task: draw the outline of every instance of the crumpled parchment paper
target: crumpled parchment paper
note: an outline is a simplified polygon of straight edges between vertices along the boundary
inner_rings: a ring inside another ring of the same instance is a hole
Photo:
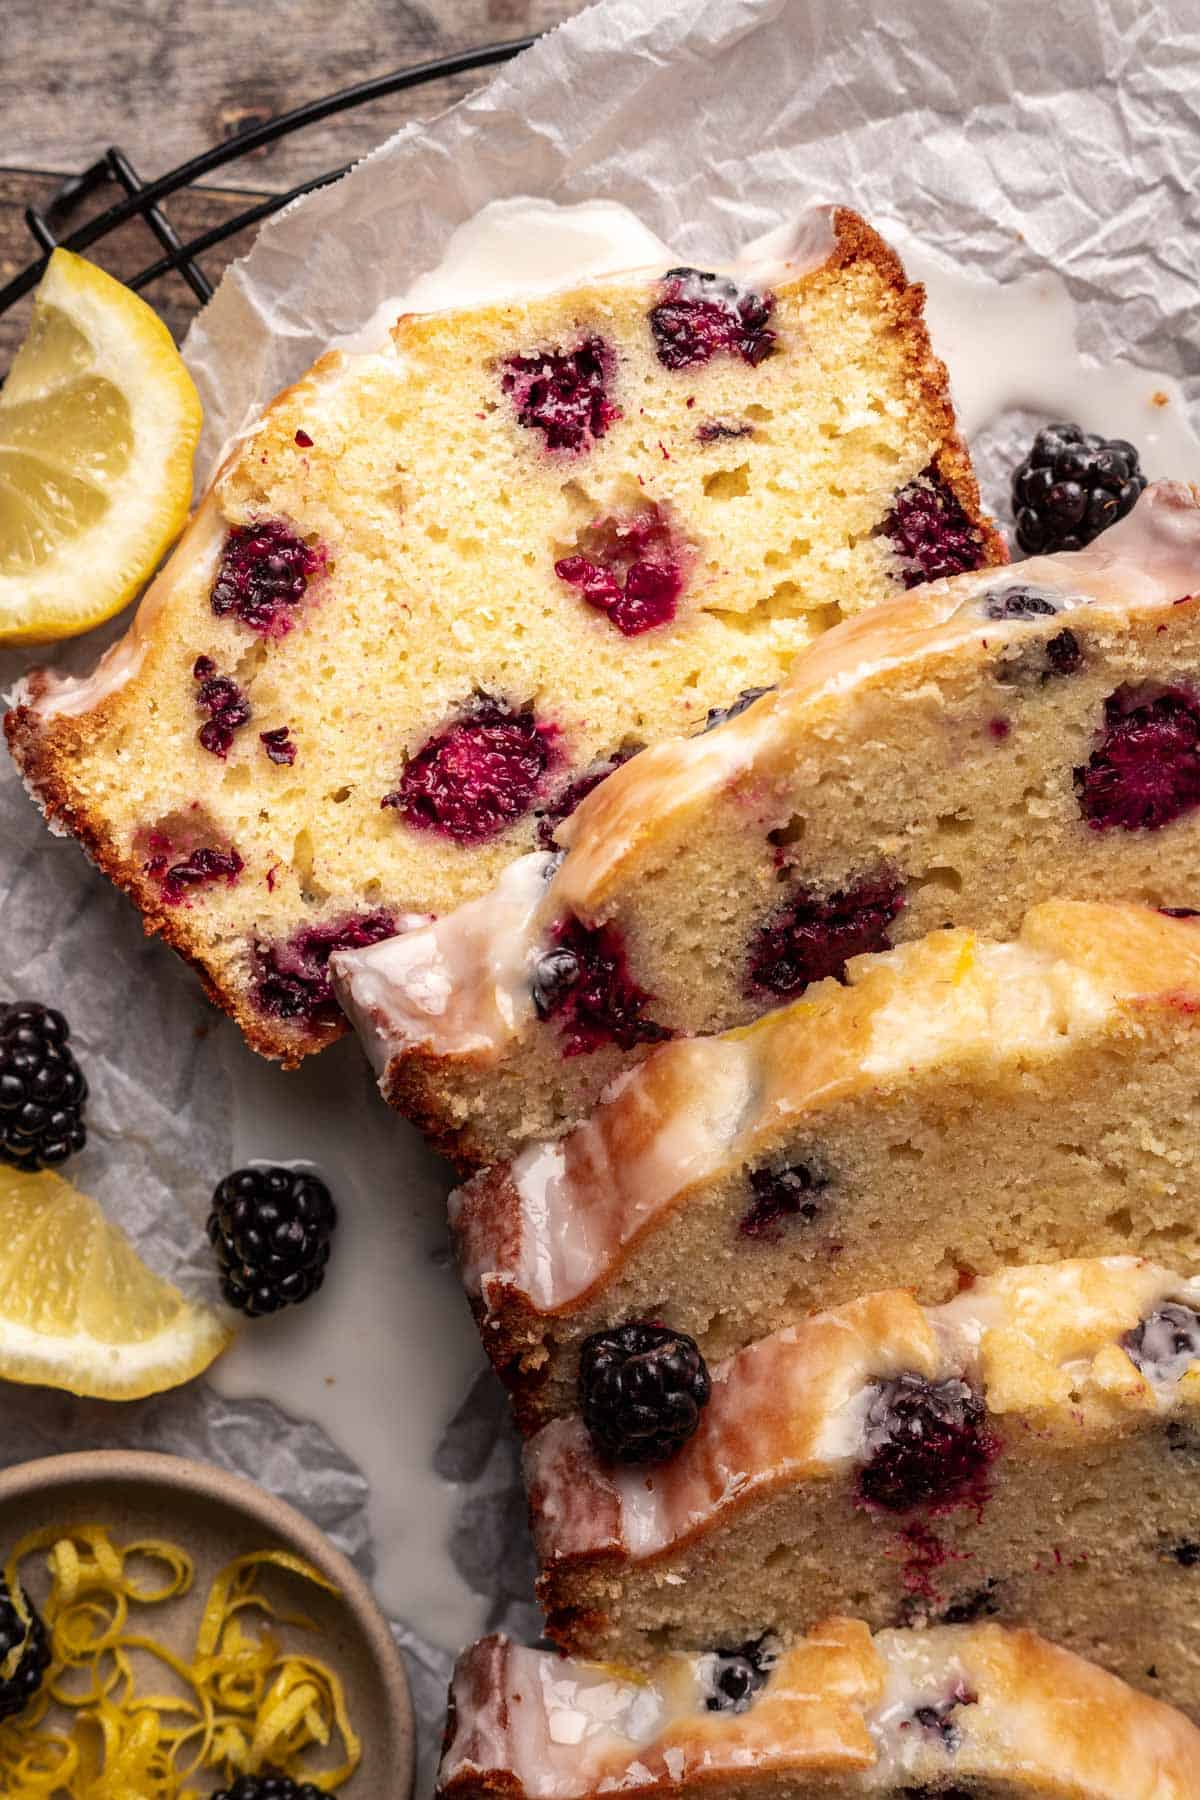
[[[404,130],[342,180],[270,222],[194,328],[186,349],[208,411],[202,467],[270,395],[437,261],[451,231],[490,199],[528,193],[567,202],[602,197],[628,204],[682,256],[713,262],[813,199],[835,199],[906,222],[926,243],[963,264],[1004,279],[1050,264],[1065,276],[1080,307],[1083,341],[1103,358],[1121,357],[1177,374],[1190,403],[1200,398],[1200,12],[1182,0],[1048,0],[918,0],[888,9],[860,0],[605,0],[560,29],[438,121]],[[74,1020],[94,1089],[91,1144],[76,1174],[130,1231],[157,1268],[196,1288],[212,1280],[199,1232],[214,1173],[231,1165],[230,1097],[252,1059],[171,953],[143,938],[138,919],[71,845],[49,837],[7,763],[0,770],[0,996],[26,992],[58,1000]],[[3,1396],[0,1463],[60,1449],[119,1443],[187,1452],[242,1471],[302,1507],[370,1572],[363,1479],[322,1432],[262,1401],[229,1403],[202,1385],[122,1410],[12,1389]],[[439,1473],[461,1483],[453,1551],[465,1579],[492,1598],[491,1623],[536,1632],[515,1455],[496,1386],[484,1376],[471,1387],[437,1454]],[[423,1737],[418,1792],[429,1792],[450,1659],[400,1618],[394,1627],[409,1656]],[[344,1083],[366,1077],[342,1051],[325,1100],[335,1130]],[[31,658],[0,654],[0,684],[7,689]],[[58,658],[77,668],[92,662],[100,634]]]

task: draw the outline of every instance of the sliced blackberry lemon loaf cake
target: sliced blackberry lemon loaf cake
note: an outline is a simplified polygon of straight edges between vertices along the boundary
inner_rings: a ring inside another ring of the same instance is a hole
[[[368,943],[482,892],[517,854],[549,839],[583,792],[642,746],[692,728],[744,687],[774,684],[815,634],[846,611],[933,575],[1003,560],[1003,543],[979,515],[978,494],[921,317],[922,297],[883,242],[853,212],[822,210],[792,260],[727,277],[690,269],[652,272],[502,304],[401,318],[382,353],[326,356],[236,446],[124,641],[86,682],[31,676],[6,724],[12,751],[54,826],[72,833],[202,976],[257,1049],[293,1062],[344,1028],[328,982],[331,949]]]
[[[565,854],[516,862],[490,896],[397,941],[339,959],[341,991],[392,1103],[418,1120],[462,1163],[490,1163],[586,1114],[612,1076],[666,1037],[733,1027],[803,993],[812,980],[843,975],[847,959],[952,922],[1007,937],[1030,905],[1057,894],[1188,907],[1200,892],[1200,499],[1191,487],[1159,483],[1123,521],[1087,549],[936,583],[834,628],[797,661],[784,685],[700,735],[653,748],[613,775],[562,828]]]
[[[574,1408],[581,1345],[596,1332],[646,1319],[688,1334],[712,1361],[820,1307],[901,1285],[929,1303],[949,1300],[963,1283],[1008,1264],[1116,1254],[1151,1256],[1188,1271],[1200,1269],[1200,1150],[1194,1120],[1200,1065],[1200,922],[1134,906],[1054,900],[1031,910],[1016,941],[1001,944],[955,928],[849,963],[846,986],[827,979],[800,1001],[723,1035],[666,1044],[620,1082],[594,1114],[562,1139],[530,1144],[512,1163],[479,1173],[450,1200],[460,1269],[488,1351],[527,1430]]]
[[[490,1637],[464,1652],[455,1670],[438,1792],[446,1800],[585,1800],[607,1793],[791,1797],[907,1796],[909,1800],[1008,1800],[1043,1794],[1061,1800],[1195,1800],[1200,1793],[1200,1731],[1181,1714],[1035,1633],[986,1624],[872,1632],[859,1620],[832,1617],[791,1648],[775,1653],[765,1646],[715,1648],[699,1656],[666,1655],[641,1674],[619,1665],[568,1660]]]
[[[583,1415],[552,1421],[527,1445],[526,1470],[549,1634],[570,1652],[646,1663],[664,1649],[703,1650],[713,1643],[790,1642],[830,1612],[859,1613],[872,1628],[992,1616],[1037,1629],[1196,1717],[1200,1705],[1200,1281],[1131,1257],[1005,1269],[940,1307],[924,1309],[905,1291],[872,1294],[761,1339],[707,1370],[710,1397],[694,1409],[694,1431],[678,1443],[678,1381],[664,1371],[657,1400],[649,1398],[657,1352],[618,1330],[584,1357]]]

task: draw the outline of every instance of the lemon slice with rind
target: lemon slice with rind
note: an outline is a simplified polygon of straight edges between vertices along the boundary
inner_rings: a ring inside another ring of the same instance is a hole
[[[97,1202],[52,1173],[28,1174],[0,1168],[0,1380],[59,1387],[77,1395],[115,1400],[139,1398],[177,1386],[201,1373],[229,1343],[233,1334],[214,1310],[190,1301],[146,1266],[120,1231],[106,1220]]]
[[[0,642],[43,641],[75,635],[111,617],[136,595],[186,521],[192,490],[192,462],[201,422],[200,397],[164,325],[136,294],[86,260],[62,249],[54,251],[36,296],[32,322],[0,393]]]

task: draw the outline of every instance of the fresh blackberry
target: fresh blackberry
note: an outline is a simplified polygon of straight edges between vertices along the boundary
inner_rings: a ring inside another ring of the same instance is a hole
[[[703,1357],[692,1337],[664,1326],[639,1320],[591,1335],[582,1346],[579,1377],[579,1401],[584,1422],[598,1450],[619,1463],[653,1463],[668,1459],[694,1434],[711,1392],[711,1383]]]
[[[1077,424],[1055,423],[1038,432],[1031,449],[1012,477],[1012,499],[1019,546],[1029,554],[1079,550],[1129,511],[1147,484],[1136,447],[1126,441],[1086,433]]]
[[[15,1653],[19,1652],[15,1666],[7,1679],[0,1679],[0,1721],[22,1713],[39,1690],[51,1659],[51,1654],[43,1621],[27,1596],[23,1596],[29,1617],[28,1625],[23,1621],[9,1589],[0,1587],[0,1673],[4,1670]]]
[[[326,1184],[310,1173],[273,1165],[240,1169],[225,1177],[216,1188],[207,1229],[221,1269],[223,1292],[229,1304],[250,1317],[260,1317],[307,1299],[321,1287],[330,1253],[330,1240],[337,1223],[336,1208]]]
[[[70,1030],[63,1013],[33,1001],[19,1001],[0,1007],[0,1160],[27,1172],[58,1165],[83,1148],[87,1137],[82,1113],[89,1088],[68,1043]]]
[[[312,1783],[299,1784],[292,1778],[269,1770],[257,1775],[242,1775],[231,1786],[213,1794],[212,1800],[326,1800],[325,1791]]]

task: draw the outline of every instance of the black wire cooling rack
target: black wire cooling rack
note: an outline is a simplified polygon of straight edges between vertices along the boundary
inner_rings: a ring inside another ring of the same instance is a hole
[[[461,52],[375,78],[318,99],[255,126],[194,157],[151,182],[144,183],[126,155],[114,145],[81,174],[64,181],[44,208],[27,207],[24,218],[40,254],[0,291],[0,316],[38,284],[52,250],[60,246],[76,252],[88,250],[132,219],[142,218],[156,237],[164,254],[125,282],[134,289],[143,290],[174,271],[182,275],[201,305],[211,297],[214,289],[198,260],[205,252],[252,227],[301,196],[339,179],[351,165],[330,170],[284,192],[267,196],[199,236],[183,243],[159,203],[254,150],[335,115],[421,85],[501,64],[528,48],[535,38],[528,36]],[[70,231],[68,222],[80,203],[108,187],[123,190],[124,197]]]

